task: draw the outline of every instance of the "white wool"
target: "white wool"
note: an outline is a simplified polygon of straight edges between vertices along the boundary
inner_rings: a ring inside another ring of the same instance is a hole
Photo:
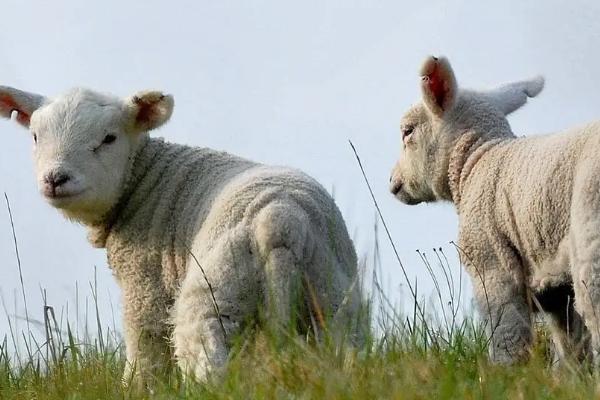
[[[528,356],[532,338],[532,313],[539,303],[549,315],[557,348],[561,353],[587,357],[587,336],[582,321],[591,335],[593,350],[600,350],[600,328],[596,315],[600,315],[600,182],[600,159],[597,154],[600,143],[600,124],[596,123],[564,133],[518,139],[511,130],[505,115],[524,105],[529,97],[536,96],[543,88],[543,78],[513,83],[488,92],[478,92],[459,89],[448,61],[431,57],[425,61],[422,80],[423,102],[412,107],[404,116],[402,122],[404,148],[402,156],[392,172],[391,190],[398,199],[408,204],[444,200],[454,202],[459,215],[459,236],[460,256],[471,277],[479,310],[492,334],[491,358],[496,362],[510,363]]]
[[[334,316],[331,322],[341,329],[353,321],[358,330],[360,297],[358,293],[356,255],[341,215],[332,198],[316,181],[301,172],[289,168],[264,166],[223,152],[174,144],[150,138],[147,132],[164,124],[172,114],[173,98],[158,92],[143,92],[124,100],[83,89],[75,89],[54,100],[0,86],[0,115],[9,116],[15,111],[21,116],[18,121],[29,128],[35,138],[34,153],[40,192],[65,215],[88,226],[90,242],[97,247],[106,247],[109,264],[122,290],[127,364],[126,379],[135,370],[141,383],[175,359],[183,370],[202,380],[213,370],[223,366],[227,360],[231,337],[247,324],[255,323],[262,307],[270,324],[281,327],[296,319],[303,330],[309,330],[317,312]]]

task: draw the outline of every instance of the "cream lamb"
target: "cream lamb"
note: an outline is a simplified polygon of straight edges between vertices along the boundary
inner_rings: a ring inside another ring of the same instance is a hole
[[[168,143],[160,139],[150,138],[147,132],[164,124],[172,116],[173,97],[157,92],[143,92],[124,100],[85,89],[76,89],[54,99],[0,86],[0,115],[9,118],[16,112],[16,120],[29,129],[33,137],[37,179],[43,196],[68,218],[88,226],[91,244],[107,249],[108,261],[122,291],[127,367],[125,378],[144,382],[174,359],[183,370],[201,380],[226,363],[231,336],[250,323],[256,322],[262,309],[269,325],[280,326],[295,323],[304,331],[322,328],[327,316],[341,330],[354,323],[360,303],[358,288],[356,255],[341,215],[332,198],[315,180],[294,169],[261,165],[223,152]]]
[[[528,97],[534,97],[543,89],[543,78],[509,84],[490,91],[478,92],[459,89],[448,59],[429,57],[421,69],[422,101],[411,108],[404,116],[401,123],[403,154],[392,172],[390,190],[399,200],[407,204],[442,200],[454,203],[459,215],[459,246],[461,258],[472,280],[476,303],[492,334],[490,353],[492,360],[499,363],[511,363],[527,358],[532,340],[532,313],[541,309],[547,312],[559,356],[588,357],[589,333],[596,363],[600,346],[600,172],[600,124],[596,123],[564,133],[543,136],[515,137],[505,117],[526,103]]]

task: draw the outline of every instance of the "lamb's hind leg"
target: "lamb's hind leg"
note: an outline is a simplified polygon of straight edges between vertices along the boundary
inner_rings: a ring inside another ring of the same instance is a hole
[[[559,364],[566,360],[579,361],[581,362],[587,359],[589,352],[589,335],[582,318],[575,309],[574,304],[574,291],[572,281],[568,281],[559,285],[548,287],[535,293],[535,301],[533,305],[535,310],[543,312],[544,319],[548,322],[554,346],[554,361]]]
[[[573,306],[569,306],[569,315],[562,313],[553,313],[549,314],[550,331],[555,350],[554,361],[559,365],[566,361],[570,361],[583,362],[587,360],[591,361],[590,354],[590,339],[589,334],[582,317],[576,312]]]
[[[229,356],[230,339],[238,332],[241,323],[255,312],[257,285],[256,262],[249,249],[246,233],[233,231],[220,239],[220,244],[206,255],[190,258],[187,272],[174,306],[172,315],[174,352],[179,366],[185,375],[191,375],[201,382],[207,380],[212,373],[218,373],[225,365]]]

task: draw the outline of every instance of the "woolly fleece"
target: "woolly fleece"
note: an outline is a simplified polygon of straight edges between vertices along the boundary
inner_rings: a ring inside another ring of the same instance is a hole
[[[147,131],[160,127],[170,118],[173,108],[173,98],[160,92],[141,92],[124,100],[85,89],[75,89],[55,99],[0,86],[0,116],[8,117],[16,113],[16,121],[30,129],[34,142],[34,156],[40,192],[68,218],[84,224],[89,228],[89,240],[95,247],[106,247],[109,264],[122,291],[127,367],[124,377],[143,384],[175,360],[184,372],[203,380],[226,364],[232,336],[262,320],[279,329],[297,325],[300,333],[317,335],[325,327],[334,332],[347,332],[357,340],[363,327],[357,316],[361,302],[357,280],[357,258],[342,217],[331,196],[313,179],[294,169],[261,165],[223,152],[174,144],[149,137]]]
[[[600,312],[600,163],[597,150],[600,146],[600,123],[595,123],[563,133],[530,137],[515,137],[505,117],[543,89],[543,78],[509,84],[488,92],[459,90],[447,59],[430,57],[426,60],[422,72],[423,102],[412,107],[403,117],[402,126],[404,147],[403,154],[392,172],[391,192],[407,204],[443,200],[454,202],[459,216],[459,245],[461,258],[471,278],[480,314],[486,320],[492,336],[491,357],[494,362],[510,363],[527,358],[532,340],[532,313],[542,307],[547,313],[559,355],[585,358],[589,352],[587,334],[591,334],[593,350],[600,349],[600,328],[597,316]],[[574,291],[574,298],[567,298]]]

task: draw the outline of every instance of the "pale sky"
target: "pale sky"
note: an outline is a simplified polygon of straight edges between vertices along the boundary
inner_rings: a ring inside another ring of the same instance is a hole
[[[129,2],[107,0],[100,2],[2,0],[2,30],[0,34],[0,83],[51,96],[78,85],[125,96],[142,89],[155,88],[174,94],[176,105],[172,121],[155,134],[171,141],[229,151],[260,162],[293,166],[308,172],[333,192],[355,242],[358,254],[369,258],[373,253],[375,211],[347,140],[355,142],[410,278],[418,280],[421,294],[433,286],[415,250],[442,246],[450,256],[455,254],[448,242],[457,238],[457,217],[451,204],[407,206],[396,201],[388,192],[388,175],[400,151],[399,120],[404,110],[419,98],[418,69],[425,55],[448,55],[461,86],[480,89],[542,73],[547,79],[544,92],[509,119],[516,134],[553,132],[600,118],[600,3],[596,1],[557,1],[507,0],[490,5],[480,1],[301,1],[159,1]],[[118,318],[119,291],[106,264],[105,253],[88,245],[83,228],[65,220],[37,194],[30,153],[31,140],[27,132],[9,121],[0,121],[0,194],[5,191],[11,200],[21,256],[30,316],[41,319],[42,307],[40,288],[47,288],[48,302],[59,309],[68,304],[73,315],[76,281],[83,300],[97,265],[102,318],[111,319],[111,300]],[[24,315],[9,220],[2,195],[0,207],[0,290],[11,314]],[[402,277],[388,242],[380,235],[385,291],[398,303],[406,298]],[[6,317],[0,311],[0,337],[7,331]],[[458,267],[456,256],[451,257],[455,271]]]

